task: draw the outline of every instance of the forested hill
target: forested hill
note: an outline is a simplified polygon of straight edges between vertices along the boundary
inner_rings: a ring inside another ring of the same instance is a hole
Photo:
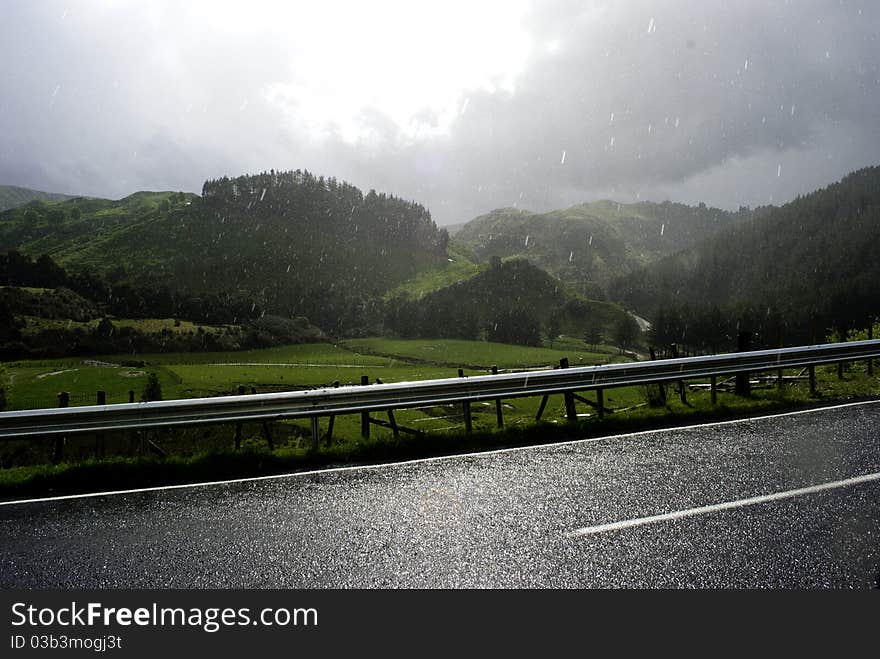
[[[200,197],[178,193],[138,193],[118,202],[78,199],[57,204],[35,203],[0,214],[0,251],[17,249],[32,256],[47,254],[69,271],[88,269],[119,283],[142,284],[146,282],[191,294],[219,294],[237,299],[246,299],[267,312],[289,317],[305,316],[328,331],[356,330],[366,303],[420,270],[445,261],[448,235],[433,222],[428,211],[419,204],[371,191],[365,194],[352,185],[297,170],[206,181]]]
[[[721,308],[719,318],[737,314],[751,306],[754,317],[774,318],[787,342],[823,338],[822,331],[863,326],[870,315],[880,316],[880,260],[876,254],[880,239],[880,167],[871,167],[854,172],[834,184],[770,211],[767,215],[728,229],[699,245],[619,280],[612,289],[616,297],[652,320],[678,318],[683,325],[701,316],[712,306]]]
[[[473,276],[415,299],[405,295],[388,300],[385,327],[396,335],[406,337],[439,337],[469,339],[481,338],[502,343],[537,345],[543,336],[552,341],[559,333],[580,337],[588,333],[600,335],[627,347],[633,344],[638,333],[636,324],[619,306],[611,303],[586,300],[573,294],[559,281],[524,259],[513,259],[503,262],[495,258],[489,267]],[[621,325],[624,329],[635,328],[628,332],[620,332]]]
[[[694,244],[723,228],[748,219],[752,214],[746,207],[735,213],[701,205],[694,207],[669,202],[624,204],[608,201],[600,201],[545,213],[537,213],[509,208],[496,210],[474,219],[459,230],[454,236],[481,258],[520,256],[546,270],[588,297],[602,298],[610,281],[658,259]]]
[[[15,186],[0,185],[0,211],[21,206],[31,201],[37,200],[44,201],[61,201],[72,198],[71,196],[57,193],[51,193]]]

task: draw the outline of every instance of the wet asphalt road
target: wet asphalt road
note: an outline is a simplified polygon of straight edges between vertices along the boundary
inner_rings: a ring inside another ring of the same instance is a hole
[[[880,572],[880,480],[586,536],[570,536],[576,529],[776,493],[880,472],[880,404],[875,403],[774,418],[396,465],[192,488],[0,506],[0,588],[260,588],[511,587],[515,588],[642,587],[877,588]]]

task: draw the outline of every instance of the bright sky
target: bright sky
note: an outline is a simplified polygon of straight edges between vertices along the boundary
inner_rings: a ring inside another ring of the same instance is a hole
[[[305,169],[425,203],[440,223],[462,222],[503,205],[545,210],[598,199],[702,202],[727,208],[787,201],[879,160],[880,132],[876,111],[880,97],[880,3],[873,0],[701,0],[308,0],[3,0],[0,47],[0,182],[51,191],[118,198],[140,189],[199,190],[205,178],[277,169]]]
[[[373,129],[361,119],[364,108],[374,109],[392,119],[406,136],[414,138],[443,134],[462,107],[462,95],[468,90],[513,90],[531,49],[531,41],[522,24],[526,5],[522,0],[447,0],[441,3],[413,2],[409,0],[293,2],[218,0],[201,0],[186,3],[187,23],[211,33],[227,33],[232,38],[269,34],[282,45],[284,61],[277,79],[264,87],[265,99],[285,110],[292,126],[304,126],[313,134],[336,132],[348,143],[374,139]],[[155,4],[151,10],[154,24],[161,25],[170,9]]]

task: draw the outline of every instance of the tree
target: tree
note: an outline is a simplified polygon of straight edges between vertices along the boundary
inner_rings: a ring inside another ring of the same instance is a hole
[[[157,374],[154,371],[148,374],[148,380],[141,395],[141,401],[145,402],[150,401],[157,401],[162,400],[162,393],[161,386],[159,382]]]
[[[60,208],[52,208],[47,214],[47,219],[48,223],[54,226],[60,225],[64,222],[65,218],[65,213],[64,209]]]
[[[584,342],[594,350],[601,343],[603,338],[601,325],[595,317],[592,317],[587,320],[583,337]]]
[[[551,348],[552,348],[554,340],[559,336],[562,330],[562,320],[558,313],[554,313],[549,318],[546,325],[547,337]]]
[[[510,308],[505,310],[501,310],[487,329],[487,340],[494,342],[533,346],[540,346],[540,323],[536,315],[528,309]]]
[[[95,333],[102,338],[110,338],[116,332],[116,328],[110,319],[105,316],[98,324],[95,330]]]
[[[614,332],[615,343],[623,350],[631,347],[639,335],[640,329],[637,322],[630,315],[626,314],[619,319],[615,325]]]

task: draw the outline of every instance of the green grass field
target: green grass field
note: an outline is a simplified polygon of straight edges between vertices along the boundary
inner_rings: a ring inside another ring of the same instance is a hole
[[[132,355],[99,355],[94,357],[22,362],[6,365],[8,409],[26,409],[55,406],[58,393],[64,391],[71,394],[71,405],[94,404],[98,390],[105,391],[110,403],[127,402],[129,390],[134,390],[138,400],[150,371],[156,371],[166,399],[231,394],[241,385],[261,391],[330,386],[337,380],[342,385],[359,384],[363,375],[386,382],[432,379],[457,376],[457,368],[464,367],[467,375],[488,371],[493,363],[504,369],[531,368],[557,364],[560,358],[568,356],[572,365],[608,362],[611,354],[579,351],[536,348],[473,341],[361,339],[335,345],[327,343],[284,346],[258,350],[212,353],[179,353]],[[121,366],[132,361],[144,363],[136,366]]]
[[[487,369],[494,365],[504,369],[531,368],[558,364],[561,358],[567,357],[571,365],[593,365],[610,361],[612,354],[605,352],[589,352],[582,342],[569,341],[567,349],[519,346],[486,342],[449,339],[426,340],[422,339],[401,339],[367,338],[344,341],[344,346],[355,352],[387,356],[402,360],[413,360],[444,365],[468,366]]]

